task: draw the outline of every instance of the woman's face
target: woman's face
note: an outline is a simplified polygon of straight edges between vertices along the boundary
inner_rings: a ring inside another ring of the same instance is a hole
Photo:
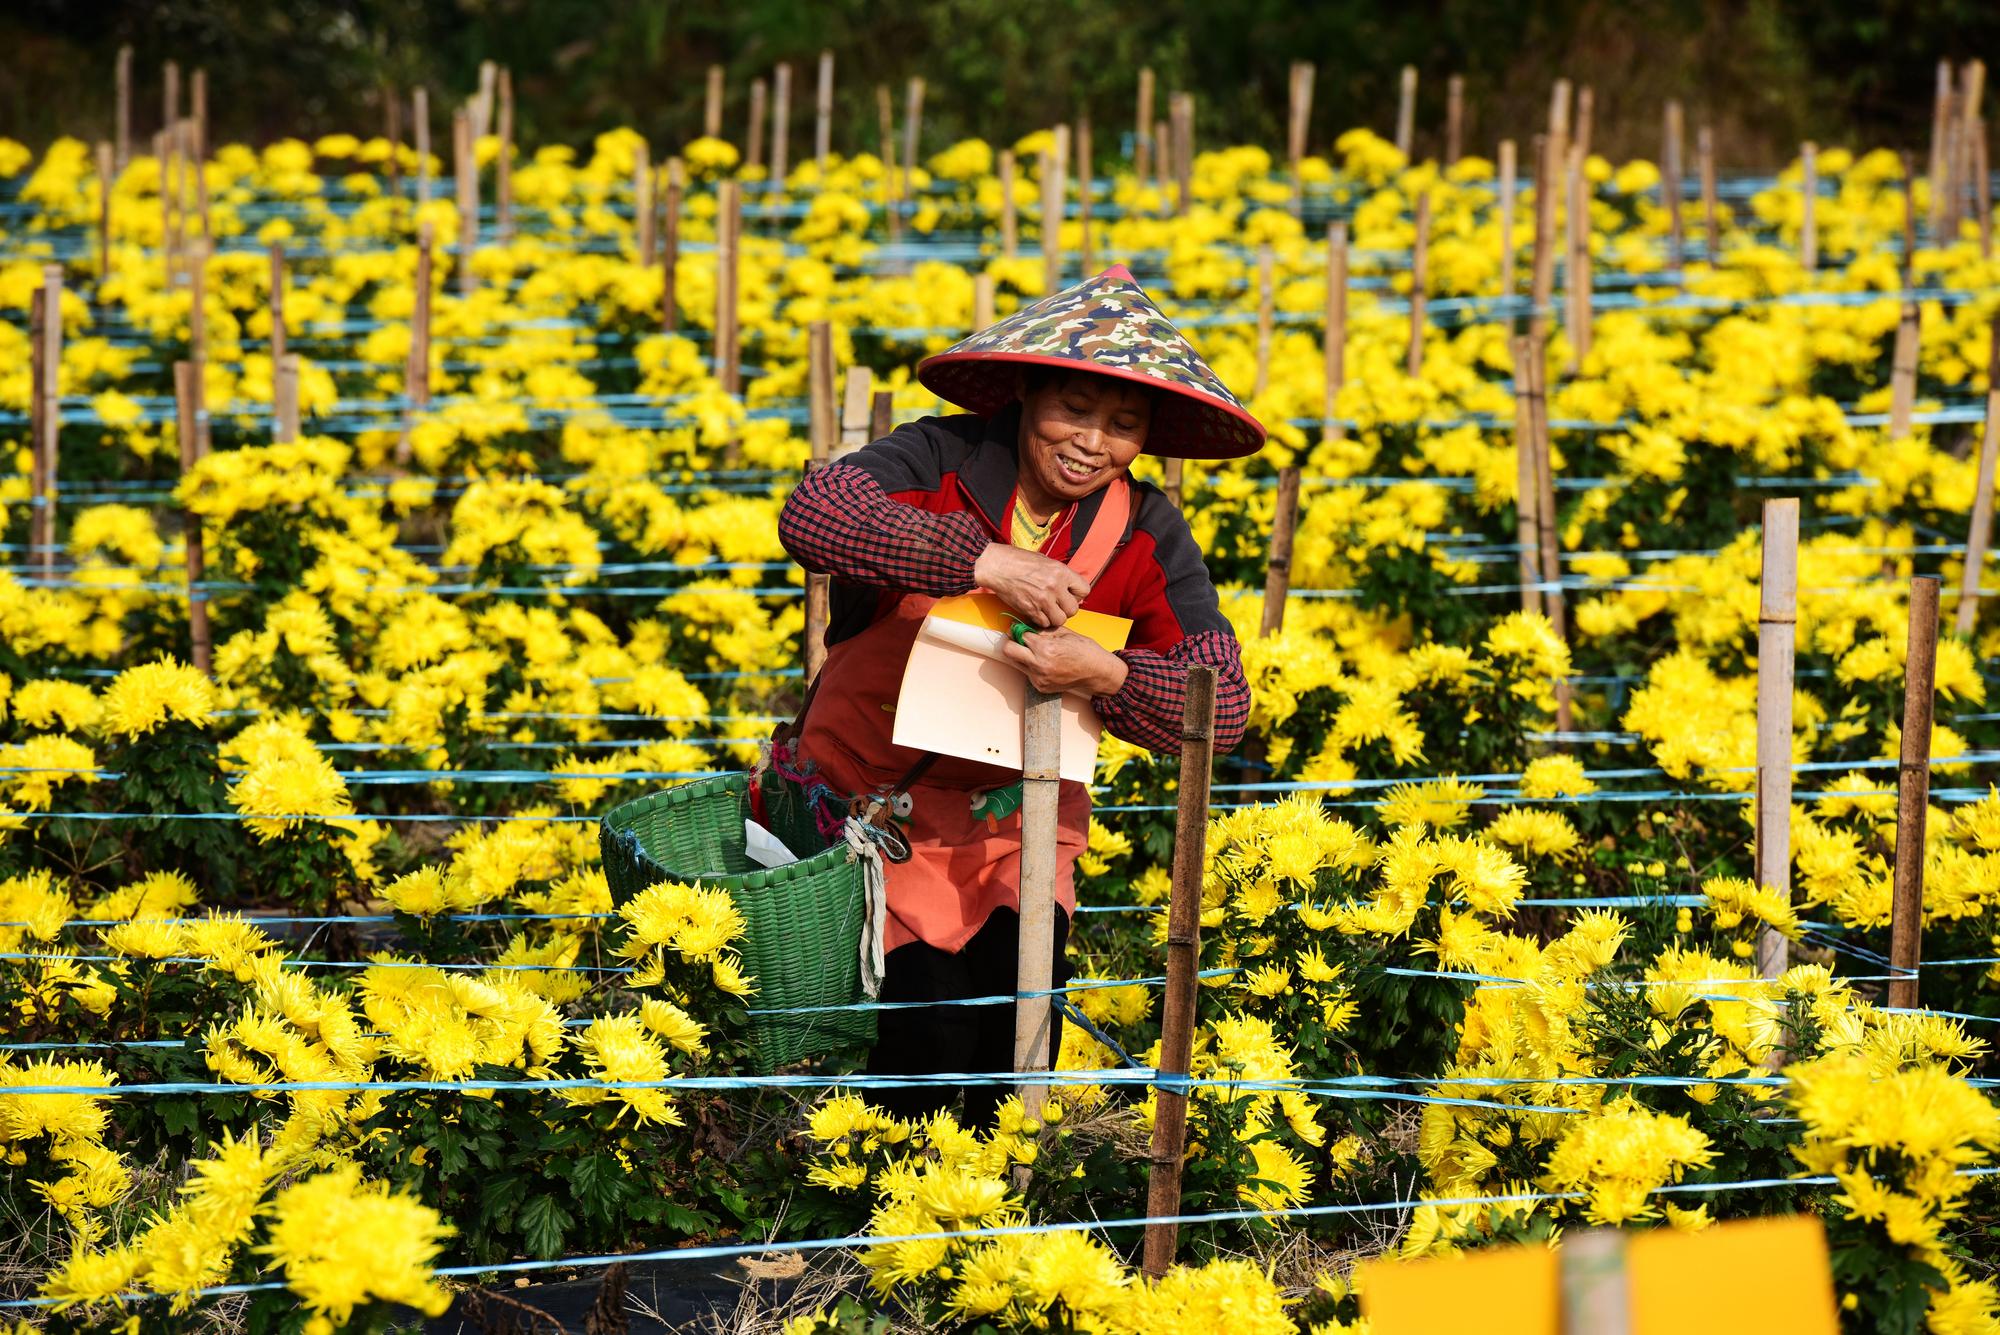
[[[1030,504],[1064,506],[1100,489],[1130,466],[1144,445],[1152,411],[1152,394],[1146,387],[1114,377],[1081,372],[1055,378],[1035,389],[1022,386],[1023,411],[1019,449],[1021,483]]]

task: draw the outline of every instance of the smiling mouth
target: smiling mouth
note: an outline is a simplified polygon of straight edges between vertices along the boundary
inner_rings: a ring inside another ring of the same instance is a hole
[[[1060,454],[1055,457],[1058,468],[1067,481],[1080,482],[1092,476],[1097,471],[1096,467]]]

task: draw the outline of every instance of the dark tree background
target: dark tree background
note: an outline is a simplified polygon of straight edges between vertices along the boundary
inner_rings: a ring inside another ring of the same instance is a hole
[[[1441,132],[1445,75],[1467,76],[1467,151],[1531,132],[1544,115],[1549,80],[1563,73],[1597,90],[1597,144],[1615,156],[1656,153],[1661,100],[1681,96],[1691,124],[1712,122],[1727,168],[1771,167],[1801,141],[1923,146],[1937,59],[2000,58],[2000,0],[1410,0],[1047,0],[734,0],[697,4],[628,0],[9,0],[1,14],[0,131],[38,144],[61,132],[100,138],[110,129],[114,51],[124,42],[136,49],[135,133],[149,134],[159,118],[159,62],[208,69],[214,140],[381,131],[383,88],[427,84],[442,135],[452,101],[473,90],[482,59],[513,68],[522,143],[582,142],[607,127],[630,123],[657,145],[677,144],[699,131],[705,66],[720,61],[729,71],[727,134],[742,138],[749,81],[783,59],[794,63],[794,158],[809,139],[814,60],[823,46],[838,54],[836,147],[874,147],[875,85],[926,76],[925,151],[967,134],[1007,138],[1087,109],[1109,154],[1131,124],[1137,69],[1150,63],[1160,87],[1195,91],[1199,140],[1282,144],[1287,66],[1295,58],[1318,64],[1312,143],[1321,151],[1340,130],[1364,124],[1389,131],[1401,65],[1420,69],[1420,147]]]

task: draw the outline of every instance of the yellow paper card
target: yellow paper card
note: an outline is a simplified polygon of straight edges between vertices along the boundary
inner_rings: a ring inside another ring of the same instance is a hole
[[[1018,617],[998,598],[983,591],[939,600],[932,606],[928,615],[986,628],[1006,636]],[[1133,624],[1129,619],[1087,610],[1081,610],[1065,624],[1065,628],[1089,638],[1106,650],[1116,651],[1126,647]]]

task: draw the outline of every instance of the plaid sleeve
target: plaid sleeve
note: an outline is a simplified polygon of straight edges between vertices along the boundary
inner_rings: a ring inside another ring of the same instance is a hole
[[[1118,652],[1129,668],[1126,682],[1115,695],[1096,698],[1092,703],[1110,732],[1124,740],[1159,753],[1177,753],[1181,743],[1187,669],[1192,664],[1206,664],[1217,672],[1213,748],[1218,757],[1233,751],[1242,738],[1250,712],[1250,691],[1241,667],[1240,647],[1233,635],[1223,631],[1208,631],[1186,637],[1163,652],[1135,649]]]
[[[990,541],[976,517],[968,512],[937,514],[894,500],[869,473],[858,467],[836,464],[814,470],[805,477],[781,511],[778,534],[784,547],[804,568],[859,585],[943,597],[969,592],[974,586],[973,568]]]

